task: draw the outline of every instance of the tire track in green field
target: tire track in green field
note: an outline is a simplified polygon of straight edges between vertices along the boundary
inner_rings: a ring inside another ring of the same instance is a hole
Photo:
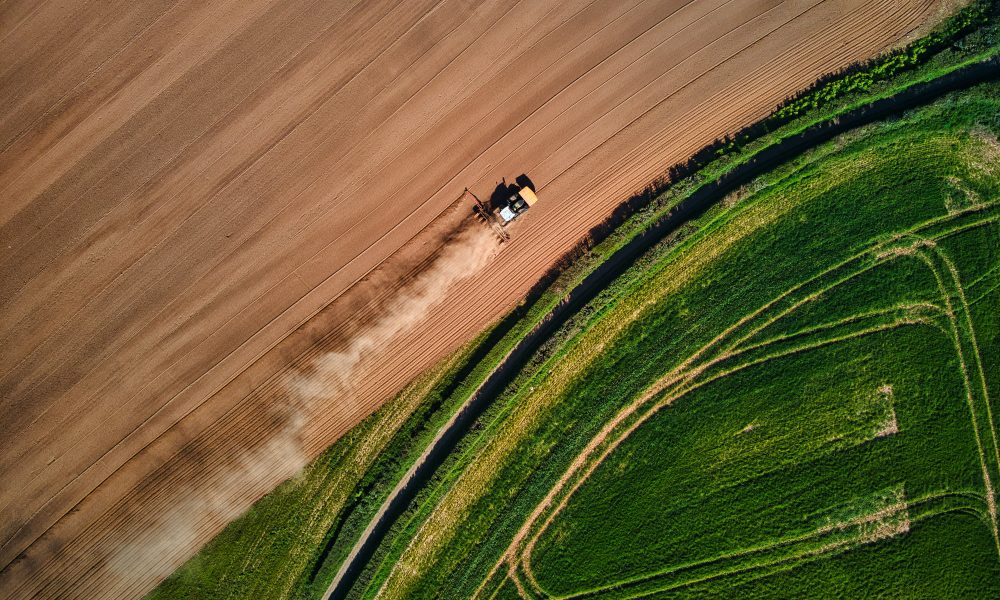
[[[918,320],[906,317],[902,319],[859,328],[857,330],[828,337],[821,337],[817,340],[760,357],[754,357],[752,352],[746,352],[751,355],[745,360],[725,370],[702,377],[698,380],[682,387],[662,399],[624,432],[619,441],[623,441],[636,429],[661,408],[686,395],[708,384],[719,380],[736,372],[780,358],[848,340],[894,329],[903,325],[918,324],[933,325],[932,321],[925,319]],[[542,589],[535,578],[530,565],[530,557],[534,542],[538,540],[546,528],[542,528],[523,553],[520,566],[527,580],[535,591],[547,597],[553,596]],[[618,445],[614,444],[593,463],[593,468],[588,470],[581,483],[590,475]],[[604,589],[617,588],[627,582],[617,582]],[[596,590],[579,596],[590,597],[596,595]],[[564,507],[566,503],[561,503],[559,510]],[[775,547],[785,545],[779,542]],[[546,526],[551,523],[551,519],[546,522]],[[909,307],[904,306],[902,313]],[[767,347],[761,346],[754,349]],[[558,509],[553,515],[558,514]]]
[[[545,530],[573,495],[614,449],[648,418],[673,401],[705,385],[743,369],[789,355],[907,325],[931,325],[952,336],[959,359],[983,470],[986,503],[995,541],[1000,554],[993,482],[1000,464],[1000,456],[985,383],[985,377],[969,309],[957,269],[935,241],[998,220],[1000,212],[995,204],[977,206],[923,223],[876,244],[793,287],[733,325],[688,358],[617,415],[584,450],[525,523],[505,557],[510,564],[507,574],[524,596],[552,597],[537,582],[529,562],[532,551]],[[866,313],[751,343],[762,331],[825,293],[880,265],[908,255],[926,262],[938,282],[942,305],[924,303],[908,304]],[[762,351],[795,338],[804,342],[769,354]],[[584,593],[589,596],[632,582],[620,582]],[[931,315],[945,315],[949,329],[940,326]],[[979,375],[979,386],[973,385],[970,369]],[[641,414],[638,409],[658,397],[657,401]],[[643,582],[657,575],[639,578]],[[984,447],[984,438],[993,451]]]
[[[751,361],[751,364],[759,364],[766,361],[776,357],[785,355],[788,353],[778,353],[777,355],[769,356],[759,360]],[[773,321],[779,319],[785,315],[790,313],[795,308],[802,305],[804,301],[801,301],[794,304],[791,310],[785,311],[779,314],[777,318],[771,320]],[[745,368],[745,366],[740,366],[725,372],[713,376],[710,380],[714,380],[729,374],[739,368]],[[525,552],[524,557],[524,564],[528,567],[526,570],[526,574],[530,576],[530,562],[527,557],[530,556],[530,552]],[[961,227],[957,228],[952,228],[950,231],[954,232],[958,229],[966,229],[969,227],[981,225],[985,221],[981,220],[975,223],[970,226]],[[754,345],[753,348],[763,348],[769,346],[771,342],[765,342],[760,344]],[[868,329],[866,332],[874,332],[882,328],[881,327],[877,327],[873,329]],[[854,320],[856,318],[851,318],[845,319],[845,322],[849,322]],[[848,278],[845,278],[838,282],[833,285],[838,285]],[[682,395],[691,390],[683,390],[680,395]],[[884,256],[893,256],[893,253],[889,253]],[[814,295],[807,296],[806,299],[807,300],[811,297],[816,296]],[[835,286],[831,285],[826,288],[827,290]],[[863,335],[867,333],[863,331],[858,334]],[[831,343],[839,340],[831,340],[827,343]],[[902,255],[906,255],[905,254],[894,254],[897,256]],[[986,473],[985,477],[988,477],[988,472],[984,471]],[[818,293],[822,293],[826,290],[822,290]],[[859,315],[862,317],[871,315]],[[837,325],[835,324],[831,324],[830,327]],[[540,531],[539,533],[535,539],[540,536]],[[856,337],[854,336],[846,336],[844,339],[847,337]],[[793,334],[792,338],[793,337],[799,334]],[[995,514],[991,510],[991,515]],[[837,269],[838,268],[843,265],[838,265]],[[533,578],[530,578],[529,581],[533,580]],[[884,312],[892,312],[891,310]],[[539,587],[537,591],[541,591]],[[988,499],[992,496],[987,496]],[[821,328],[827,328],[826,326]],[[787,335],[782,337],[788,337]],[[801,352],[801,349],[797,350]],[[887,327],[890,325],[886,325]]]
[[[739,345],[779,319],[830,289],[872,267],[859,261],[866,257],[866,253],[860,253],[826,270],[807,281],[788,290],[756,311],[742,318],[689,357],[653,386],[636,401],[625,408],[598,434],[581,455],[584,459],[597,450],[610,435],[620,426],[628,428],[624,435],[615,436],[599,461],[614,449],[630,431],[659,408],[654,406],[651,412],[644,414],[635,412],[645,403],[670,389],[674,389],[703,373],[717,362],[734,356]],[[525,528],[541,517],[567,480],[561,479],[525,523]],[[809,293],[809,286],[842,269],[853,269],[834,282]],[[756,320],[762,319],[766,315],[764,323],[712,354],[708,353],[739,333]],[[566,500],[598,465],[594,464],[577,482],[566,496]],[[576,470],[585,466],[584,461],[577,459],[566,474],[573,475]],[[527,532],[523,528],[510,547],[515,548],[519,546]],[[513,555],[508,555],[512,576],[522,561],[513,561]],[[533,546],[538,536],[534,536],[529,545]],[[530,555],[530,549],[522,553],[524,557]],[[707,359],[700,363],[697,361],[706,355]],[[530,567],[526,571],[532,581]],[[795,294],[805,291],[801,298]],[[561,510],[561,504],[555,511]],[[694,388],[689,387],[684,393]],[[523,593],[519,582],[515,579]]]
[[[980,459],[987,503],[995,545],[1000,555],[1000,534],[998,524],[995,488],[993,482],[1000,480],[997,475],[1000,468],[1000,451],[997,446],[997,439],[979,350],[975,335],[975,330],[958,271],[946,253],[932,240],[929,244],[921,242],[921,249],[918,254],[931,270],[937,280],[948,317],[950,332],[958,359]],[[978,386],[973,383],[974,375],[970,373],[970,367],[976,370],[980,376]],[[953,299],[958,301],[957,308]],[[993,452],[988,452],[991,445]]]

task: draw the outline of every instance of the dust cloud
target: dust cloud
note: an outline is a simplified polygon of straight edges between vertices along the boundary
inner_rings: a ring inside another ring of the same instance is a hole
[[[105,567],[125,586],[134,585],[136,578],[159,581],[167,577],[201,547],[205,530],[216,530],[238,517],[251,507],[259,490],[272,488],[300,472],[308,460],[303,441],[308,415],[332,404],[349,403],[354,382],[366,357],[382,348],[396,336],[417,326],[444,297],[450,287],[483,269],[499,251],[499,244],[491,231],[475,222],[466,221],[423,270],[399,289],[374,321],[360,329],[340,351],[324,353],[310,362],[306,371],[286,376],[284,398],[271,406],[280,425],[267,441],[243,451],[223,465],[216,463],[194,489],[177,490],[185,495],[167,503],[169,507],[148,522],[124,545],[107,539]]]
[[[313,360],[307,373],[301,373],[292,377],[289,386],[296,398],[308,406],[335,401],[350,401],[349,395],[357,378],[357,371],[365,356],[385,345],[395,337],[411,329],[421,322],[452,286],[476,273],[486,266],[499,250],[499,245],[493,233],[474,221],[465,225],[425,270],[405,284],[388,304],[376,320],[353,336],[344,349],[326,353]]]

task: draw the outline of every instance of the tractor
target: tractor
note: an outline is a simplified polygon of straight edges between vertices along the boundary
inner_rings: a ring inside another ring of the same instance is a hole
[[[537,202],[537,197],[533,189],[526,184],[519,183],[507,186],[504,182],[497,190],[506,190],[506,195],[501,194],[498,202],[496,192],[492,201],[488,204],[483,202],[467,188],[464,193],[470,195],[475,201],[474,210],[479,217],[495,231],[502,241],[507,241],[511,237],[506,227],[523,214]]]

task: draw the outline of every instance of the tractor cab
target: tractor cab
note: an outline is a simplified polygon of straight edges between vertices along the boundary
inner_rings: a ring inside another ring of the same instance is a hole
[[[516,192],[509,197],[507,205],[501,208],[498,213],[504,224],[508,224],[526,211],[537,202],[537,198],[533,191],[526,186],[518,188]]]

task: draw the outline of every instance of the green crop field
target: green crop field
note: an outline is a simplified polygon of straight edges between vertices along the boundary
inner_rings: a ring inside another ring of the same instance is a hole
[[[825,143],[760,177],[660,243],[552,337],[465,436],[383,540],[350,591],[349,598],[473,597],[840,596],[1000,597],[1000,557],[994,489],[1000,482],[1000,455],[995,434],[1000,356],[1000,84],[986,84]],[[982,0],[906,51],[819,87],[776,112],[764,134],[727,141],[691,176],[655,193],[652,201],[547,282],[513,314],[410,387],[238,520],[149,596],[156,599],[213,597],[319,598],[383,500],[441,427],[511,348],[586,275],[689,193],[805,127],[999,52],[997,3]]]
[[[900,594],[916,583],[931,597],[1000,589],[998,549],[992,487],[998,480],[998,453],[990,400],[1000,392],[986,377],[998,365],[985,363],[978,346],[996,343],[1000,247],[997,225],[1000,178],[999,144],[988,130],[940,130],[933,125],[942,117],[928,113],[924,122],[906,120],[854,141],[841,151],[744,200],[739,211],[688,249],[691,254],[745,223],[754,223],[752,232],[720,256],[689,285],[661,300],[634,324],[635,348],[614,364],[595,364],[587,379],[659,365],[658,379],[624,407],[620,426],[606,430],[554,499],[558,507],[539,518],[518,554],[521,583],[545,595],[619,597],[655,591],[703,592],[732,584],[727,578],[774,580],[747,589],[767,590],[799,565],[850,552],[859,546],[893,543],[892,562],[920,563],[922,548],[953,556],[945,564],[921,574],[887,567],[879,557],[848,573],[817,569],[811,585],[841,594],[862,580],[867,590]],[[662,282],[682,277],[688,262],[681,256],[656,276]],[[945,517],[965,534],[957,538],[945,527],[925,528]],[[979,577],[971,577],[963,565],[978,565]],[[908,545],[909,533],[918,531],[922,542]],[[775,213],[782,217],[759,226]]]

